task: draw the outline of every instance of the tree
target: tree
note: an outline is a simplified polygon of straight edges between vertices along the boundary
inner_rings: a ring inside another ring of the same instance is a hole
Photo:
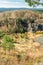
[[[37,5],[41,5],[39,4],[43,5],[43,3],[40,2],[40,0],[25,0],[25,2],[27,2],[29,6],[31,6],[35,7]]]

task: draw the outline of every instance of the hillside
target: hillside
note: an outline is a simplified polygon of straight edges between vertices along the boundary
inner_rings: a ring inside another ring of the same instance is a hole
[[[19,11],[12,11],[0,12],[0,65],[43,65],[43,13],[35,11],[23,10]]]
[[[43,13],[31,11],[25,10],[27,11],[22,11],[24,10],[20,11],[12,11],[8,12],[10,11],[6,12],[8,11],[0,13],[0,30],[4,31],[5,32],[10,32],[8,31],[12,32],[16,31],[14,32],[19,32],[18,29],[21,28],[22,28],[22,32],[26,31],[24,32],[28,31],[31,31],[32,28],[32,31],[36,31],[39,30],[39,31],[42,30],[43,30]],[[3,30],[3,28],[4,28],[4,29]],[[41,28],[42,29],[40,29],[40,28]]]

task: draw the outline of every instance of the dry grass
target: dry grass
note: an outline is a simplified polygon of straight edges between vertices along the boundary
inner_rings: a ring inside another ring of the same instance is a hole
[[[13,39],[16,39],[16,43],[13,44],[15,45],[15,48],[9,51],[7,51],[7,50],[5,51],[5,50],[4,51],[2,47],[0,47],[0,65],[2,64],[2,65],[33,65],[37,63],[38,64],[43,61],[43,47],[41,47],[40,43],[37,42],[33,42],[33,39],[38,35],[34,34],[31,33],[31,34],[28,32],[29,33],[21,34],[19,33],[19,34],[17,34],[14,36],[14,35],[9,35],[12,36]],[[28,37],[25,37],[25,35]],[[38,36],[40,36],[40,34]],[[29,40],[30,37],[30,40]],[[35,37],[33,38],[33,37]],[[23,35],[24,35],[24,36]],[[28,36],[27,35],[28,35]],[[22,43],[21,43],[22,42]],[[43,64],[42,65],[43,65]]]

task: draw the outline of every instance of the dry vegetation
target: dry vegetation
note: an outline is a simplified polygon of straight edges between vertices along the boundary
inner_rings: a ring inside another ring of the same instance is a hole
[[[43,22],[43,13],[30,11],[12,11],[14,12],[10,11],[12,12],[4,12],[0,13],[0,65],[43,65],[43,44],[39,43],[40,42],[35,41],[35,39],[41,36],[43,36],[43,30],[42,26]],[[30,25],[27,24],[30,24],[31,22],[31,25],[29,26],[34,25],[33,26],[35,29],[33,33],[33,30],[30,29],[33,28],[28,26]],[[21,26],[21,22],[25,23],[23,22],[25,22],[26,25],[24,27],[23,23]],[[37,27],[40,23],[41,27],[42,28],[37,28]]]

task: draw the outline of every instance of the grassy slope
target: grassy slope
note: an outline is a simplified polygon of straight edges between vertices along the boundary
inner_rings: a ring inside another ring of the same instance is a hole
[[[40,65],[40,62],[43,65],[43,46],[42,45],[40,45],[40,43],[36,42],[34,40],[36,37],[43,36],[43,33],[39,34],[40,32],[38,32],[33,34],[33,33],[30,32],[23,33],[21,34],[21,33],[18,33],[16,34],[17,33],[9,34],[9,36],[14,40],[14,48],[10,50],[4,50],[1,43],[0,43],[0,65],[9,65],[10,64],[10,65],[33,65],[35,64],[38,65],[39,64]],[[25,12],[16,11],[11,13],[11,14],[9,15],[10,12],[8,12],[8,13],[7,12],[4,12],[5,13],[5,15],[3,16],[3,13],[0,13],[0,15],[1,17],[0,17],[0,20],[2,20],[6,18],[6,15],[7,15],[8,18],[10,16],[12,18],[14,17],[15,18],[17,16],[18,17],[19,16],[20,17],[21,16],[21,17],[24,17],[24,16],[27,15],[26,17],[28,16],[31,17],[31,15],[27,13],[31,13],[33,17],[33,14],[35,14],[36,17],[38,17],[38,18],[41,17],[39,16],[40,15],[40,13],[38,13],[38,16],[37,16],[37,13],[31,12],[31,11],[28,12],[28,11],[25,11]],[[0,41],[2,41],[2,39],[4,37],[0,38]],[[25,15],[23,15],[23,13],[25,14]],[[8,36],[8,34],[7,35]],[[15,12],[16,12],[16,13]],[[7,14],[6,14],[7,13]],[[25,13],[26,13],[26,14]],[[42,15],[42,14],[41,14]],[[30,15],[30,16],[29,15]],[[1,22],[1,21],[0,21]],[[5,34],[6,35],[6,34]]]

